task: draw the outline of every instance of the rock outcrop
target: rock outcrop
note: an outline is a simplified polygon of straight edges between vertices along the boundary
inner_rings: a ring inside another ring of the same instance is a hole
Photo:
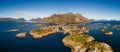
[[[105,31],[104,27],[100,27],[99,29],[98,27],[98,30],[103,32],[104,31]]]
[[[120,30],[120,25],[115,25],[114,28],[118,30]]]
[[[59,31],[59,27],[57,26],[47,26],[49,27],[45,27],[41,29],[34,29],[30,31],[31,36],[34,38],[37,38],[35,39],[41,38],[45,36],[49,35],[53,33],[55,33]]]
[[[114,33],[110,31],[104,31],[103,33],[107,35],[112,35]]]

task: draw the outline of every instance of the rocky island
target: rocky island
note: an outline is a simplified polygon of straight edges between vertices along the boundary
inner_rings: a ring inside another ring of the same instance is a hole
[[[63,41],[64,45],[70,47],[72,50],[72,52],[113,52],[112,48],[107,44],[105,43],[94,41],[94,38],[90,36],[85,34],[80,34],[82,35],[77,35],[71,36],[73,35],[67,36],[64,38],[63,37]]]
[[[21,38],[25,38],[27,33],[25,32],[21,32],[23,33],[18,33],[16,36],[16,37]]]
[[[47,26],[49,27],[45,27],[40,29],[34,29],[30,31],[31,36],[34,38],[39,39],[37,38],[42,38],[43,37],[51,34],[59,31],[59,30],[58,26]]]
[[[104,31],[103,33],[107,35],[112,35],[114,33],[110,31]]]
[[[6,32],[18,32],[20,30],[16,29],[13,29],[5,31]]]
[[[103,32],[104,31],[105,31],[104,27],[100,27],[99,29],[98,27],[98,30]]]
[[[106,31],[104,27],[101,27],[97,29],[106,35],[112,35],[114,33],[111,31]]]
[[[118,30],[120,30],[120,25],[115,25],[114,28]]]

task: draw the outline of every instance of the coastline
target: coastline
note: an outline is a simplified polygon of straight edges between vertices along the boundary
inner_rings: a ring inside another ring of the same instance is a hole
[[[71,50],[71,52],[74,52],[74,48],[70,45],[68,45],[64,43],[65,46],[70,48]]]

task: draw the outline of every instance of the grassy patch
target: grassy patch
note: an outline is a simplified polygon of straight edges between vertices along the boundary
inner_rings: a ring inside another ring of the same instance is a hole
[[[76,36],[75,38],[75,42],[86,42],[86,38],[82,36]]]

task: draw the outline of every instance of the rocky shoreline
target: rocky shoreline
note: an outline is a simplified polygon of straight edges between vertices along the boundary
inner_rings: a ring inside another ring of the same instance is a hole
[[[94,41],[94,38],[92,36],[89,36],[90,35],[84,34],[86,32],[88,33],[88,28],[84,27],[84,28],[77,28],[77,27],[73,27],[74,28],[66,27],[66,28],[64,28],[65,31],[67,31],[70,35],[67,36],[63,38],[63,40],[62,40],[65,46],[67,46],[70,47],[72,51],[71,52],[113,52],[112,48],[107,44],[102,42],[97,42],[97,41]],[[71,29],[69,30],[69,28]],[[69,30],[68,32],[67,30]],[[68,29],[66,30],[66,29]],[[75,30],[75,29],[77,29]]]

